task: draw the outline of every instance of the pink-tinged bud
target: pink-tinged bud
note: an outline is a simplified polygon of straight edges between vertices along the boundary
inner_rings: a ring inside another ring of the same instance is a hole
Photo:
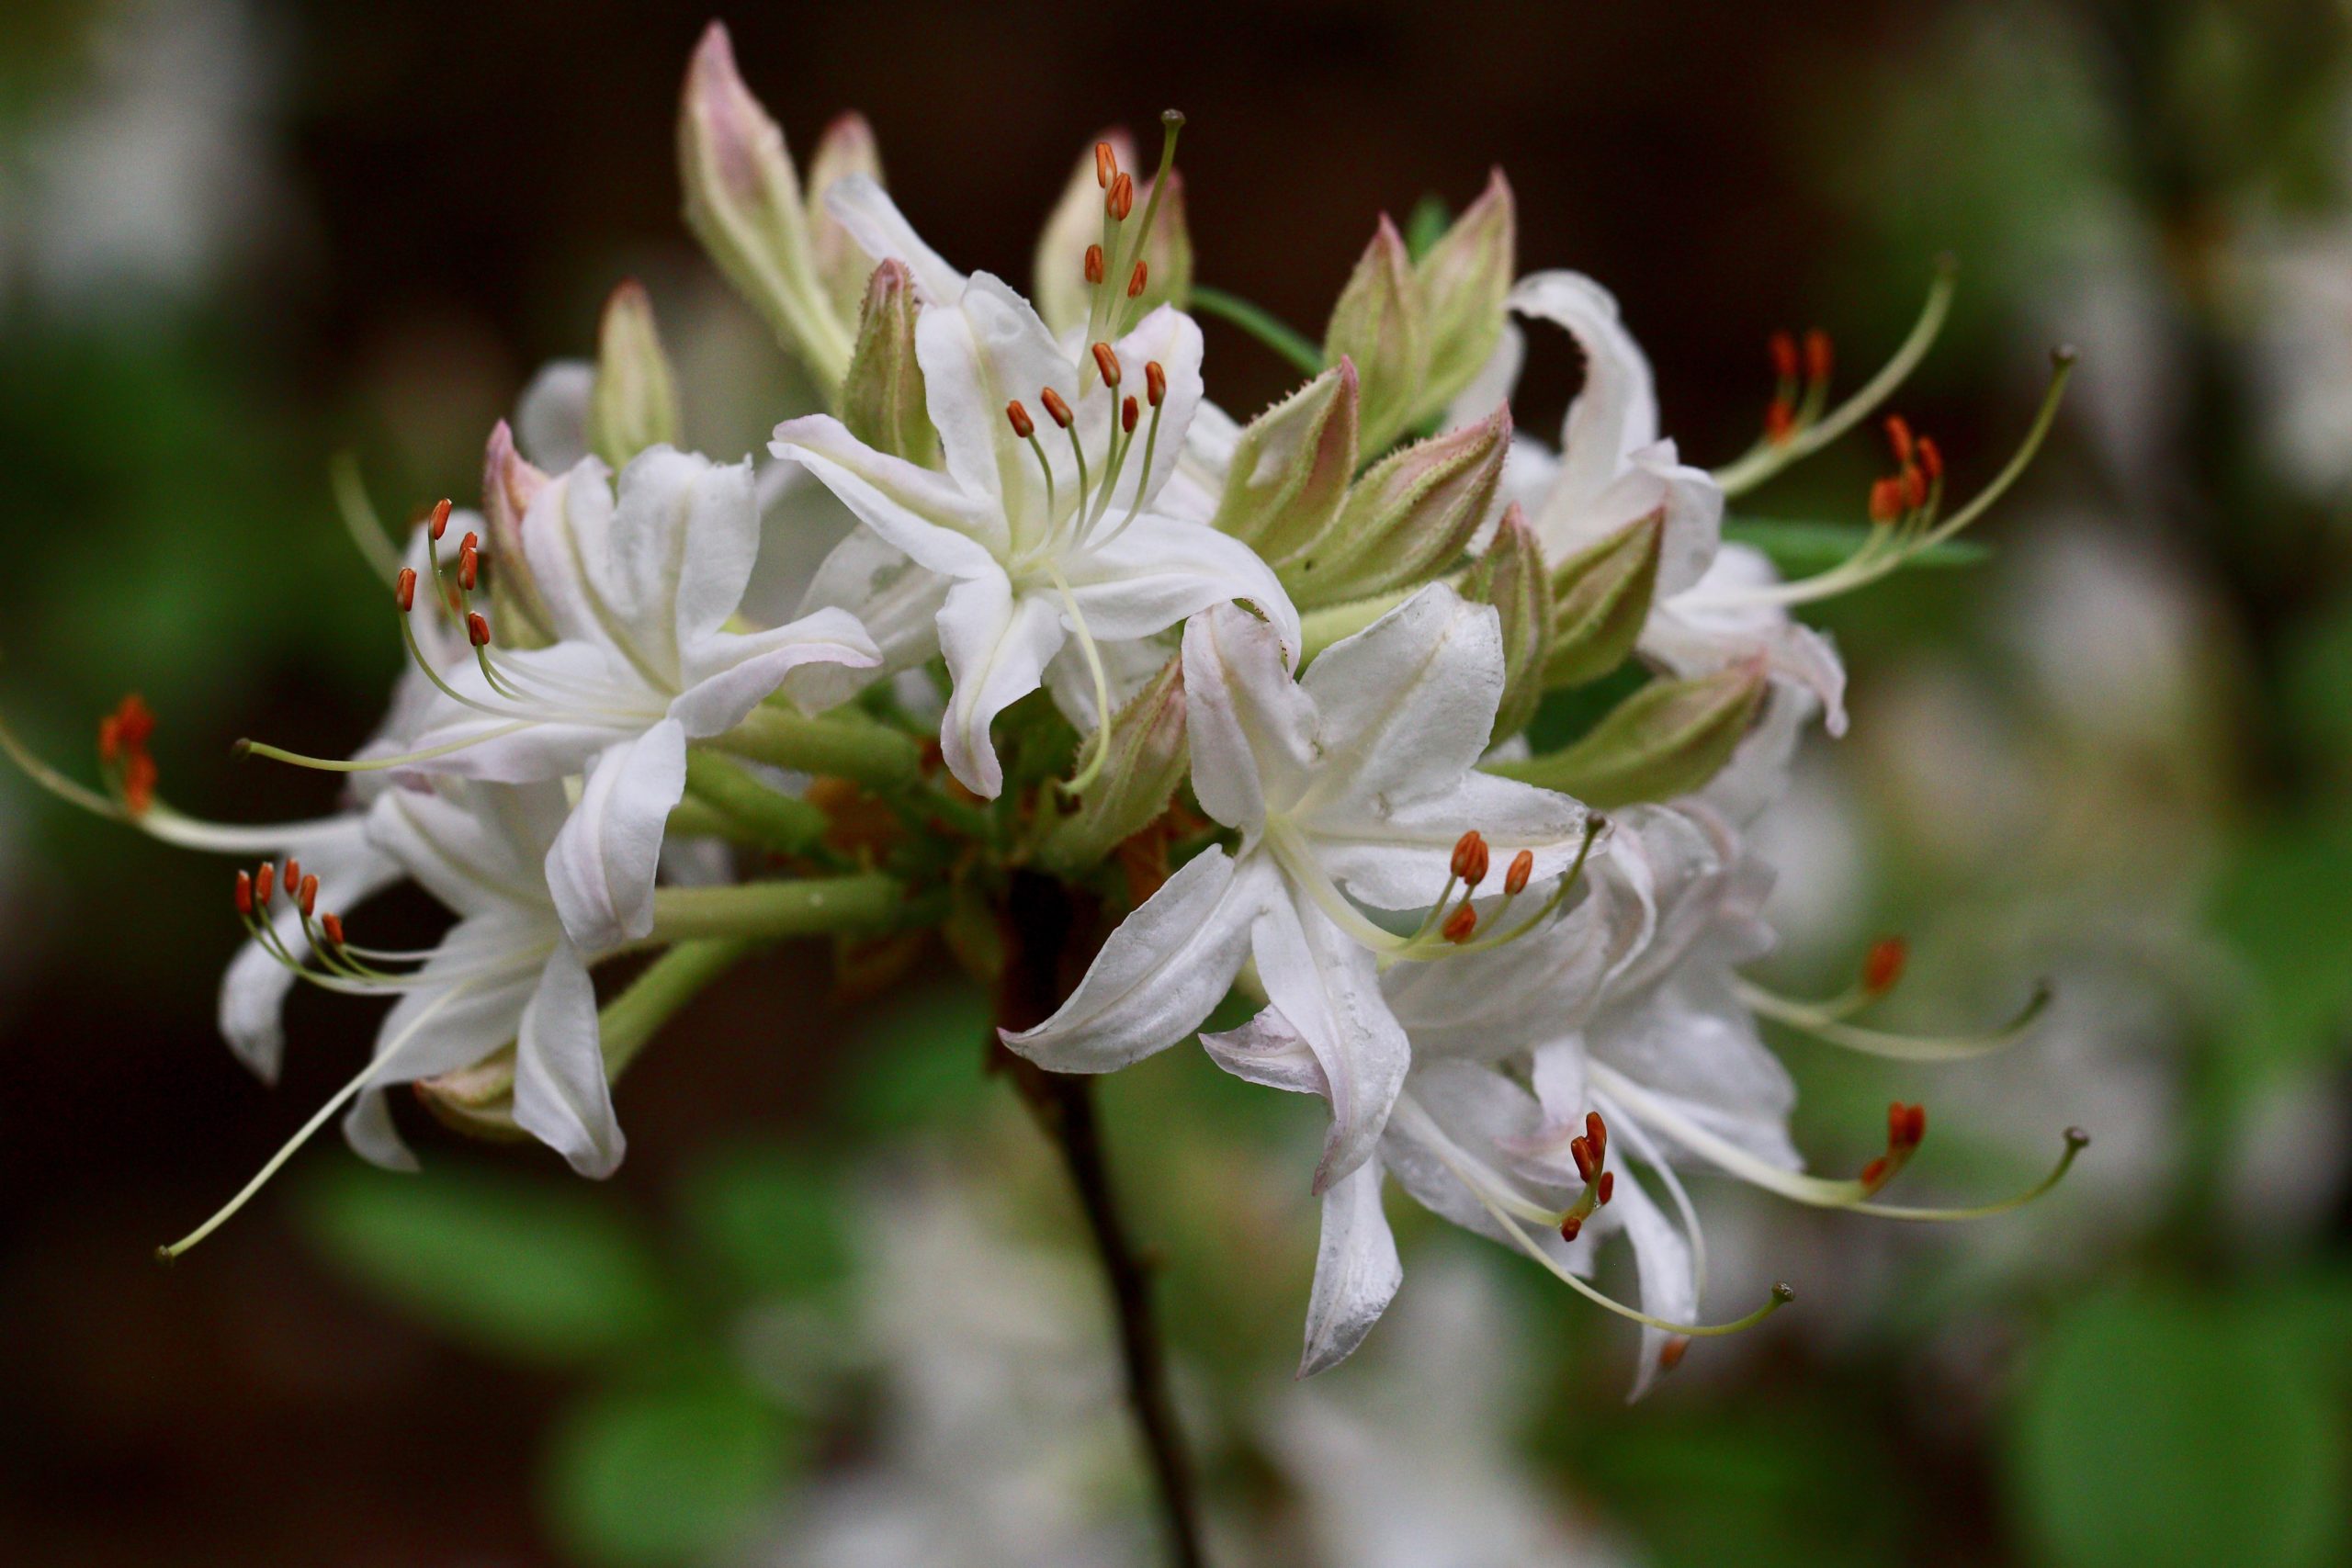
[[[658,333],[650,298],[639,283],[627,279],[609,297],[600,321],[598,358],[587,412],[586,431],[590,448],[616,470],[648,447],[679,441],[682,420],[674,376]]]
[[[1009,423],[1016,437],[1025,441],[1035,434],[1034,422],[1021,401],[1016,399],[1008,403],[1006,412]]]
[[[1413,266],[1424,340],[1425,364],[1406,424],[1415,427],[1441,414],[1490,361],[1505,331],[1508,296],[1516,274],[1516,219],[1513,194],[1500,169],[1495,169],[1482,193]]]
[[[922,466],[930,464],[938,446],[926,407],[926,382],[916,353],[915,337],[920,298],[911,269],[901,260],[887,259],[876,266],[866,281],[859,315],[856,343],[842,390],[841,418],[853,434],[872,448]]]
[[[1098,371],[1106,386],[1116,388],[1121,384],[1122,372],[1117,356],[1107,343],[1098,342],[1091,345],[1091,354]]]
[[[852,345],[849,323],[817,267],[809,215],[780,128],[742,81],[725,27],[713,22],[696,49],[685,80],[679,127],[679,151],[687,223],[723,272],[823,385],[836,385],[846,369]]]
[[[829,190],[844,179],[859,175],[878,185],[886,183],[877,141],[868,122],[854,111],[837,116],[823,130],[808,162],[805,203],[808,220],[811,264],[819,282],[838,320],[854,321],[873,264],[861,245],[832,215],[826,203]]]
[[[1405,240],[1385,214],[1336,303],[1326,329],[1324,348],[1327,363],[1347,357],[1353,362],[1360,378],[1362,447],[1370,452],[1383,451],[1408,427],[1418,405],[1429,361],[1429,344],[1422,297]]]
[[[1701,789],[1720,771],[1750,728],[1769,686],[1769,672],[1760,656],[1699,678],[1653,680],[1623,701],[1580,739],[1564,750],[1511,769],[1512,776],[1567,794],[1602,811],[1628,803],[1669,801]]]
[[[1873,997],[1882,996],[1892,989],[1900,979],[1907,962],[1907,943],[1900,935],[1883,939],[1874,943],[1867,954],[1862,971],[1861,983],[1864,991]]]
[[[1515,896],[1524,891],[1532,879],[1534,859],[1531,851],[1521,850],[1514,857],[1508,870],[1504,886],[1507,894]]]
[[[479,612],[467,614],[466,622],[469,641],[476,648],[486,647],[492,638],[487,619]]]
[[[396,603],[402,614],[408,613],[413,609],[417,579],[414,569],[402,567],[396,577],[395,593]]]
[[[1352,486],[1332,527],[1302,561],[1277,570],[1299,608],[1317,607],[1422,582],[1458,561],[1494,511],[1512,425],[1508,407],[1498,407],[1488,419],[1400,449],[1370,468]]]
[[[1296,565],[1334,527],[1352,480],[1357,461],[1359,387],[1353,364],[1344,359],[1253,419],[1238,436],[1215,520],[1217,529],[1241,540],[1279,570]]]
[[[511,427],[503,420],[494,426],[485,449],[482,501],[489,548],[497,568],[493,585],[498,607],[510,617],[506,624],[512,642],[518,624],[537,638],[552,635],[552,619],[532,574],[525,544],[525,521],[534,502],[550,481],[549,476],[525,459],[516,449]]]
[[[1546,686],[1545,671],[1555,649],[1555,592],[1540,543],[1521,507],[1515,502],[1507,506],[1486,549],[1473,568],[1464,590],[1466,599],[1493,605],[1498,612],[1504,663],[1504,688],[1489,733],[1496,743],[1521,731],[1533,716]]]
[[[1111,720],[1104,765],[1097,781],[1076,804],[1076,809],[1054,823],[1038,846],[1039,863],[1057,874],[1073,878],[1100,864],[1119,847],[1160,820],[1187,768],[1186,712],[1181,658],[1173,658]],[[1093,740],[1088,737],[1076,750],[1079,757],[1090,754]]]

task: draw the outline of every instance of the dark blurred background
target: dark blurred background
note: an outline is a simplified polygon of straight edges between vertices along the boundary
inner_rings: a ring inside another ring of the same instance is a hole
[[[1180,106],[1199,276],[1315,333],[1379,212],[1469,199],[1499,164],[1519,194],[1521,267],[1576,266],[1609,283],[1656,364],[1668,427],[1695,461],[1727,459],[1758,426],[1774,327],[1829,328],[1852,383],[1901,336],[1940,251],[1964,266],[1953,326],[1899,405],[1979,484],[2019,435],[2054,340],[2079,343],[2086,368],[2054,449],[1990,528],[1989,563],[1909,578],[1828,613],[1854,676],[1854,738],[1815,758],[1785,833],[1784,984],[1830,987],[1876,930],[1912,931],[1925,1017],[1995,1011],[2035,973],[2062,979],[2051,1038],[1934,1089],[1956,1184],[2041,1159],[2045,1111],[2099,1134],[2081,1179],[2017,1229],[1905,1237],[1724,1201],[1727,1279],[1793,1274],[1815,1327],[1781,1332],[1625,1413],[1623,1338],[1539,1290],[1538,1337],[1573,1351],[1542,1374],[1527,1463],[1645,1562],[2301,1563],[2341,1561],[2352,1283],[2343,1176],[2352,944],[2352,62],[2339,9],[2294,0],[2061,4],[1267,4],[1172,8],[743,6],[726,15],[745,74],[802,154],[842,109],[870,118],[897,200],[953,261],[1025,279],[1037,226],[1092,134]],[[688,418],[726,456],[790,410],[790,377],[683,232],[672,139],[677,87],[707,6],[579,1],[11,0],[0,17],[0,473],[6,477],[0,705],[41,750],[85,776],[96,717],[130,689],[155,705],[164,794],[198,815],[261,821],[329,807],[321,780],[230,759],[242,734],[332,752],[366,734],[398,664],[390,624],[334,519],[327,465],[349,450],[387,514],[474,491],[483,435],[542,360],[588,353],[602,296],[623,275],[646,279],[689,381],[735,389]],[[692,1523],[640,1538],[581,1500],[582,1406],[618,1375],[411,1268],[494,1269],[498,1238],[436,1236],[324,1142],[224,1235],[166,1272],[149,1255],[237,1186],[359,1061],[373,1020],[300,997],[283,1082],[255,1083],[210,1029],[216,980],[238,937],[222,868],[81,818],[0,784],[0,1535],[10,1561],[48,1564],[668,1562],[718,1551]],[[571,1187],[538,1151],[481,1151],[413,1118],[434,1183],[488,1182],[522,1229],[629,1226],[664,1257],[726,1159],[782,1158],[796,1202],[868,1181],[876,1147],[952,1145],[998,1111],[956,998],[878,1027],[829,1002],[821,953],[738,974],[676,1024],[621,1091],[632,1155],[609,1190]],[[1304,1190],[1280,1191],[1282,1299],[1238,1314],[1268,1345],[1190,1344],[1208,1385],[1279,1386],[1311,1253]],[[1860,1151],[1883,1082],[1792,1047],[1827,1164]],[[1858,439],[1753,504],[1763,513],[1855,520],[1878,456]],[[855,1423],[799,1415],[742,1470],[781,1497],[855,1443]],[[1211,390],[1242,416],[1285,388],[1272,355],[1210,322]],[[1179,1179],[1139,1201],[1144,1230],[1216,1235],[1215,1185]],[[1541,338],[1521,424],[1549,434],[1574,384],[1573,355]],[[1148,1086],[1229,1105],[1191,1056],[1112,1100],[1146,1144]],[[1228,1293],[1208,1238],[1170,1271],[1178,1303]],[[873,1073],[923,1092],[867,1112]],[[711,1346],[741,1320],[697,1296]],[[1280,1490],[1233,1460],[1241,1495]]]

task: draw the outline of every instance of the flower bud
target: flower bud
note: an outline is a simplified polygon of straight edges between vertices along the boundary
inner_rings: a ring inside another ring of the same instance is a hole
[[[1515,269],[1516,225],[1514,203],[1510,186],[1499,169],[1493,172],[1487,188],[1413,267],[1426,343],[1426,366],[1408,423],[1411,427],[1439,415],[1488,362],[1504,333],[1507,300]]]
[[[1404,239],[1385,215],[1335,305],[1326,331],[1324,351],[1327,363],[1346,356],[1354,361],[1361,381],[1361,445],[1365,452],[1380,453],[1408,428],[1418,406],[1429,356],[1421,296]]]
[[[1544,685],[1550,688],[1584,683],[1613,671],[1629,655],[1646,619],[1654,592],[1665,527],[1662,508],[1634,521],[1562,563],[1552,574],[1553,627]]]
[[[1357,454],[1358,383],[1352,362],[1343,359],[1250,421],[1238,438],[1214,525],[1247,544],[1278,569],[1301,558],[1336,521],[1353,478]]]
[[[1496,764],[1491,771],[1567,794],[1596,809],[1674,799],[1702,789],[1723,768],[1755,717],[1769,684],[1760,659],[1691,680],[1654,680],[1625,699],[1580,740],[1559,751],[1521,762]]]
[[[500,614],[510,647],[537,647],[552,640],[552,620],[529,566],[524,544],[524,518],[550,477],[520,455],[508,424],[503,420],[494,426],[485,450],[481,502],[492,563],[492,604]]]
[[[904,263],[891,258],[876,266],[865,288],[855,347],[842,389],[842,419],[852,434],[870,447],[928,467],[936,452],[936,438],[927,412],[924,378],[916,356],[915,326],[919,303],[912,273]]]
[[[1107,758],[1100,776],[1071,814],[1058,819],[1044,837],[1037,854],[1040,864],[1059,875],[1075,875],[1099,863],[1120,843],[1146,827],[1164,811],[1187,766],[1186,712],[1181,659],[1171,659],[1143,690],[1112,716]],[[1090,754],[1096,741],[1091,736],[1080,746],[1080,756]]]
[[[1419,583],[1452,567],[1468,547],[1490,513],[1510,443],[1511,423],[1508,407],[1498,407],[1493,415],[1477,423],[1402,448],[1373,466],[1351,490],[1338,519],[1305,558],[1278,572],[1299,608],[1319,607]]]
[[[597,367],[586,415],[589,448],[616,470],[650,446],[678,443],[682,423],[673,373],[659,338],[650,298],[641,285],[632,280],[622,283],[608,299],[600,321]]]
[[[808,162],[806,202],[812,267],[837,318],[844,321],[856,320],[866,289],[871,262],[862,247],[828,210],[824,201],[829,188],[849,175],[865,175],[879,186],[885,181],[878,149],[871,126],[856,112],[839,115],[824,130]]]
[[[1466,599],[1494,605],[1499,615],[1505,666],[1505,685],[1489,739],[1497,742],[1524,728],[1533,716],[1545,687],[1545,673],[1551,656],[1555,617],[1552,581],[1546,570],[1540,546],[1521,507],[1515,502],[1506,510],[1491,544],[1472,571],[1464,592]]]
[[[838,385],[850,359],[852,341],[847,319],[837,311],[817,271],[807,212],[781,130],[741,79],[724,26],[715,22],[706,31],[690,65],[681,110],[679,148],[687,223],[724,274],[774,328],[781,341],[827,389]]]

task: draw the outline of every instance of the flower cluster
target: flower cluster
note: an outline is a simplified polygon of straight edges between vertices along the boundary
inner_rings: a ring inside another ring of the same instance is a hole
[[[1639,1390],[1699,1337],[1752,1323],[1705,1319],[1706,1252],[1685,1172],[1710,1168],[1801,1201],[1917,1220],[1974,1214],[1878,1201],[1926,1131],[1919,1106],[1893,1107],[1886,1152],[1850,1180],[1808,1174],[1787,1130],[1793,1091],[1758,1019],[1880,1055],[1929,1059],[2006,1045],[2030,1019],[1981,1039],[1915,1040],[1853,1021],[1896,981],[1900,946],[1874,950],[1848,997],[1799,1002],[1743,977],[1771,941],[1759,911],[1773,877],[1746,838],[1807,728],[1846,728],[1841,660],[1791,609],[1879,580],[1970,525],[2017,477],[2051,422],[2064,363],[2022,449],[1981,493],[1948,510],[1943,454],[1888,417],[1893,472],[1871,490],[1842,562],[1796,581],[1725,533],[1725,502],[1869,420],[1935,337],[1951,293],[1939,276],[1915,333],[1866,386],[1837,403],[1827,339],[1772,340],[1773,385],[1755,448],[1716,470],[1690,465],[1662,428],[1649,367],[1606,290],[1574,272],[1518,272],[1513,194],[1500,175],[1450,224],[1378,227],[1316,344],[1194,283],[1173,114],[1148,176],[1123,136],[1095,143],[1044,230],[1032,294],[944,260],[892,203],[864,123],[839,121],[799,170],[713,27],[689,69],[679,137],[689,225],[828,400],[776,425],[765,457],[723,461],[683,447],[678,389],[644,290],[624,285],[605,313],[595,364],[552,371],[488,438],[480,513],[432,506],[400,551],[367,536],[411,659],[377,738],[350,759],[247,744],[250,753],[345,776],[346,808],[319,821],[244,829],[194,821],[157,798],[152,715],[133,698],[101,727],[99,791],[1,741],[46,788],[174,843],[239,857],[234,903],[251,935],[222,987],[223,1032],[265,1076],[281,1055],[280,1005],[295,983],[390,1000],[370,1060],[301,1134],[335,1116],[367,1158],[411,1165],[386,1091],[407,1083],[458,1126],[533,1135],[594,1177],[623,1157],[611,1082],[692,990],[764,942],[822,932],[866,975],[911,961],[927,930],[1000,998],[1002,1045],[1052,1074],[1105,1073],[1192,1037],[1237,992],[1255,1015],[1201,1041],[1226,1071],[1327,1102],[1329,1126],[1312,1179],[1323,1222],[1302,1371],[1329,1368],[1357,1347],[1401,1284],[1383,1187],[1508,1246],[1644,1329]],[[1196,310],[1226,316],[1298,364],[1303,384],[1245,423],[1208,400]],[[1525,322],[1561,328],[1584,366],[1556,449],[1513,429]],[[409,881],[456,917],[431,947],[390,950],[356,940],[353,908]],[[1598,1252],[1622,1235],[1638,1269],[1638,1307],[1591,1283]]]

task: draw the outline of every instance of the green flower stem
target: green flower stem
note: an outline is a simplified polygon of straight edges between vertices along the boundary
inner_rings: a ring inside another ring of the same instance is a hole
[[[599,1022],[607,1078],[616,1079],[637,1055],[681,1008],[763,942],[760,937],[717,937],[682,942],[651,962],[620,994],[600,1010]]]
[[[738,764],[705,749],[687,752],[686,790],[691,800],[704,807],[724,825],[718,830],[725,836],[787,855],[802,853],[819,842],[830,823],[826,812],[808,801],[773,788]]]
[[[733,820],[710,805],[689,796],[673,808],[667,820],[666,834],[670,839],[700,837],[731,838],[741,830]]]
[[[844,715],[812,717],[781,705],[764,705],[753,711],[741,725],[711,741],[712,746],[750,759],[803,773],[843,777],[881,791],[899,789],[913,784],[920,775],[920,750],[913,739],[871,721]]]
[[[887,930],[899,921],[905,901],[899,880],[875,872],[846,876],[773,881],[729,886],[659,888],[655,894],[654,939],[675,943],[708,938],[774,939],[840,932],[863,933]]]
[[[1298,332],[1261,307],[1225,291],[1196,284],[1191,291],[1191,304],[1196,311],[1221,318],[1253,336],[1310,378],[1327,368],[1322,350]]]

